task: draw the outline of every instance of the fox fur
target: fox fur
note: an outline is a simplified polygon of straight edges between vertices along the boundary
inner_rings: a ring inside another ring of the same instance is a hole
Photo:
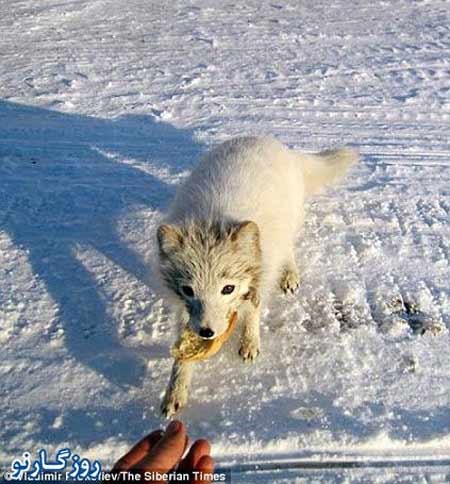
[[[240,355],[246,361],[251,361],[259,355],[260,345],[259,324],[261,310],[276,286],[286,292],[294,292],[299,286],[299,276],[294,257],[294,244],[304,217],[304,199],[341,178],[358,160],[358,152],[345,148],[314,154],[299,153],[289,149],[272,137],[239,137],[223,143],[206,154],[177,192],[168,214],[157,233],[161,275],[166,285],[178,303],[180,326],[188,325],[196,332],[209,338],[217,337],[226,331],[230,315],[236,311],[242,329]],[[171,416],[184,406],[187,401],[193,363],[175,361],[170,381],[161,408],[164,415]]]

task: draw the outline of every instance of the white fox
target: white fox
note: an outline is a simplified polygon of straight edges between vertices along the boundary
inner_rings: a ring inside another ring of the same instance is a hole
[[[322,187],[339,179],[358,159],[358,152],[346,148],[314,154],[303,154],[292,151],[271,137],[241,137],[225,142],[206,154],[177,192],[169,213],[157,233],[159,248],[161,276],[179,304],[180,330],[186,324],[203,338],[210,339],[220,336],[226,331],[231,315],[236,311],[242,331],[239,353],[244,360],[251,361],[259,354],[260,346],[259,324],[261,308],[266,303],[273,288],[278,286],[285,292],[294,292],[299,286],[299,276],[294,257],[294,245],[298,231],[303,221],[304,197],[318,192]],[[194,363],[175,361],[170,381],[161,408],[164,415],[170,416],[186,405],[192,370]]]

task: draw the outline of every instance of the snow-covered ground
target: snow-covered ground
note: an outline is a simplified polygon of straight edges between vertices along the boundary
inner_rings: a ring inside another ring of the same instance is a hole
[[[0,462],[3,468],[26,450],[70,448],[109,465],[140,436],[163,423],[157,409],[170,372],[169,350],[174,324],[160,296],[154,275],[155,229],[175,189],[207,146],[236,135],[270,133],[294,148],[312,150],[349,144],[359,147],[364,160],[341,185],[310,201],[306,226],[296,249],[304,280],[297,296],[276,295],[263,320],[263,353],[252,367],[240,362],[235,341],[230,341],[220,355],[202,364],[194,384],[188,408],[181,414],[193,438],[208,437],[221,466],[260,462],[270,470],[277,462],[351,460],[424,461],[420,473],[444,480],[450,477],[450,340],[450,4],[444,0],[181,1],[119,0],[2,0],[0,4],[0,335],[3,350],[0,362]],[[398,466],[393,468],[334,472],[332,468],[264,474],[268,482],[292,482],[298,474],[321,480],[418,481]],[[235,481],[250,482],[254,473],[239,473]],[[443,465],[430,467],[430,458]]]

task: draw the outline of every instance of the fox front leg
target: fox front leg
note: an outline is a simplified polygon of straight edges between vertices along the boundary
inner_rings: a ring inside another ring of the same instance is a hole
[[[259,355],[260,351],[260,305],[259,301],[255,304],[249,301],[244,306],[242,313],[242,326],[241,343],[239,353],[245,362],[252,361]]]
[[[168,418],[174,415],[186,405],[188,398],[188,393],[191,380],[193,362],[184,362],[175,360],[172,369],[171,377],[164,397],[161,406],[161,411],[164,416]]]

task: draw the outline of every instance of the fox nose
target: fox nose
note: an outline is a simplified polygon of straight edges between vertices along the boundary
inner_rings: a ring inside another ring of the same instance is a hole
[[[215,333],[212,329],[208,328],[201,328],[199,332],[199,334],[202,338],[209,339],[213,338]]]

